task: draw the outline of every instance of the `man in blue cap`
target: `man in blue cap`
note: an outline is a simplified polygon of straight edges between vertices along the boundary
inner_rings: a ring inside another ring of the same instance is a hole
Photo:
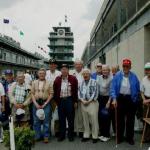
[[[7,70],[5,70],[4,74],[5,72],[5,81],[3,83],[4,88],[5,92],[5,109],[6,107],[5,111],[5,115],[8,116],[10,115],[11,111],[10,104],[8,96],[8,93],[11,86],[14,81],[13,71],[9,69]]]

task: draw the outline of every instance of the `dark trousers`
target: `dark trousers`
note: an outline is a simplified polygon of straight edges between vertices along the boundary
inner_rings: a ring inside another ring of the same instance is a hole
[[[120,94],[117,100],[117,105],[118,103],[117,108],[117,133],[118,141],[122,141],[124,137],[124,133],[126,130],[126,140],[131,141],[129,140],[133,140],[134,134],[134,130],[135,116],[137,108],[137,103],[134,103],[132,100],[130,95],[123,96],[125,95]]]
[[[111,107],[110,110],[110,120],[112,125],[113,133],[116,133],[116,126],[115,113],[115,108]]]
[[[105,108],[107,103],[109,99],[109,96],[100,96],[99,99],[99,123],[100,135],[106,137],[110,137],[110,114],[106,115],[102,114],[101,110],[102,112],[102,108],[103,110]]]
[[[68,138],[73,137],[74,127],[74,106],[73,102],[72,97],[69,97],[64,99],[62,98],[59,105],[58,106],[59,123],[60,125],[60,137],[65,137],[66,133],[66,118],[68,122]]]

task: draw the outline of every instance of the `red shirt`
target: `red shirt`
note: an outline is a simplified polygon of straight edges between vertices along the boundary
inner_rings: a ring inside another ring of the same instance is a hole
[[[70,83],[71,87],[71,96],[75,104],[76,101],[77,103],[78,95],[78,82],[76,78],[77,77],[71,76],[73,75],[68,75],[68,82]],[[58,105],[59,105],[61,98],[60,99],[61,86],[62,80],[62,76],[59,76],[55,79],[53,87],[54,91],[54,99]]]

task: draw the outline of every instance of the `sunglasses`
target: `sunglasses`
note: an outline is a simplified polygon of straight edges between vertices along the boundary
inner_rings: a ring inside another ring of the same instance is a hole
[[[123,68],[130,68],[130,66],[128,65],[123,65]]]

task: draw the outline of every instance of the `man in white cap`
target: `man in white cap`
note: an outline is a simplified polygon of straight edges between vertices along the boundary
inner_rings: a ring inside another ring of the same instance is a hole
[[[76,108],[75,109],[75,116],[74,125],[74,129],[75,133],[78,133],[81,138],[83,137],[84,127],[83,123],[83,119],[81,111],[81,101],[78,101],[78,104]],[[77,78],[78,82],[78,85],[79,87],[82,82],[83,80],[82,72],[83,66],[83,62],[80,60],[76,60],[74,63],[75,71],[74,69],[73,75]]]
[[[97,76],[101,76],[102,74],[102,64],[100,63],[99,62],[96,66],[96,72],[95,72],[91,74],[91,78],[97,80]]]
[[[150,103],[150,62],[146,63],[144,68],[145,70],[145,76],[142,80],[140,88],[141,92],[141,94],[143,102],[144,112],[143,116],[145,119],[145,117],[150,117],[150,113],[149,112],[148,116],[146,116],[146,113]],[[150,128],[147,126],[144,138],[144,141],[142,142],[150,142]]]

